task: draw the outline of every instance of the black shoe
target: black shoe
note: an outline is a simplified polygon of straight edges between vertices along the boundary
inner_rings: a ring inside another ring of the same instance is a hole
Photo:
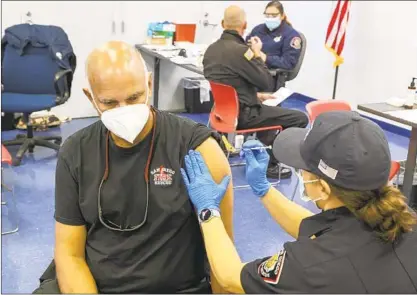
[[[277,165],[272,165],[274,166],[269,166],[267,170],[267,176],[268,178],[279,179],[279,170],[281,170],[281,179],[286,179],[290,178],[292,174],[292,170],[289,167]]]

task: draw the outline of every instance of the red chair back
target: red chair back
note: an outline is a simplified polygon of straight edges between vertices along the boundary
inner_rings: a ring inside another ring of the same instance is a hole
[[[12,158],[10,154],[4,145],[2,145],[1,158],[1,162],[4,163],[8,163],[6,164],[12,165]]]
[[[391,163],[391,167],[389,176],[389,180],[392,180],[398,173],[400,169],[400,163],[395,161],[392,161]]]
[[[210,114],[210,126],[214,129],[219,132],[226,133],[231,133],[236,132],[239,113],[239,103],[238,96],[235,89],[230,86],[210,81],[210,85],[214,101],[214,105]]]
[[[343,101],[331,100],[319,100],[317,101],[311,102],[306,105],[306,109],[309,116],[310,121],[314,121],[317,116],[325,112],[334,111],[351,111],[351,107],[350,107],[349,103]]]
[[[351,111],[351,107],[348,103],[343,101],[329,100],[320,100],[318,101],[311,102],[306,105],[306,109],[310,119],[310,121],[314,121],[316,117],[325,112],[334,111]],[[391,161],[391,167],[389,176],[389,180],[392,180],[397,173],[398,173],[400,168],[400,164],[395,161]]]

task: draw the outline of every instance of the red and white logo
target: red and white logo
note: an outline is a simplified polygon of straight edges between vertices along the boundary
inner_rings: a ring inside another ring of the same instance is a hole
[[[175,171],[169,168],[167,168],[162,165],[158,168],[156,168],[150,172],[153,177],[154,185],[159,186],[168,186],[172,185],[173,179],[174,174],[175,176]]]

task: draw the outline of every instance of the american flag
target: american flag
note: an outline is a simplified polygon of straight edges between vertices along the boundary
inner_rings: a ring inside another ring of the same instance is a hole
[[[328,50],[334,54],[335,58],[334,67],[338,66],[343,63],[344,59],[341,56],[344,47],[346,32],[347,24],[348,24],[351,1],[349,0],[338,0],[332,15],[327,31],[325,45]]]

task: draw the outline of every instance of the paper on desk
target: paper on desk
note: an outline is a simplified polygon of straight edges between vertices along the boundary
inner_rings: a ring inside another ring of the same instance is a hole
[[[386,101],[387,104],[398,107],[402,107],[405,104],[406,100],[405,98],[392,97],[390,98]]]
[[[197,58],[193,57],[189,58],[185,58],[181,56],[175,56],[170,59],[171,62],[178,64],[182,64],[197,65]]]
[[[148,44],[144,44],[143,46],[148,49],[158,51],[166,51],[177,50],[180,49],[173,45],[166,45]]]
[[[201,105],[203,102],[209,102],[210,100],[210,86],[209,81],[205,80],[201,80],[200,83],[200,101]]]
[[[293,94],[293,90],[292,92],[290,89],[283,87],[282,86],[279,90],[272,94],[276,98],[274,99],[270,99],[263,101],[264,106],[265,105],[272,106],[276,106],[283,102],[286,99],[291,95]]]
[[[391,111],[386,113],[389,114],[395,117],[401,118],[401,119],[415,123],[417,123],[417,109],[414,109],[410,110],[405,110]]]

